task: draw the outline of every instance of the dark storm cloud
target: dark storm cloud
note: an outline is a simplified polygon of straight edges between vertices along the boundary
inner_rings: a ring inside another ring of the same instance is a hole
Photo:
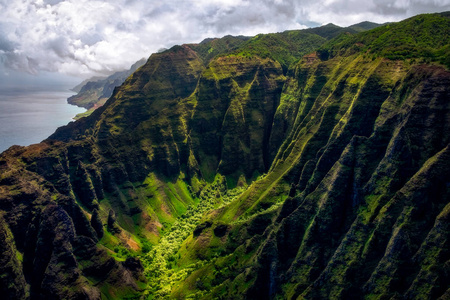
[[[133,63],[144,56],[148,56],[159,49],[186,42],[198,42],[207,37],[219,37],[227,34],[248,35],[302,28],[313,25],[332,23],[343,26],[367,20],[379,23],[397,21],[422,12],[434,12],[450,10],[450,0],[401,0],[397,1],[379,0],[233,0],[172,0],[162,1],[120,0],[103,1],[99,0],[0,0],[0,61],[7,67],[32,73],[42,70],[89,76],[95,73],[102,74],[129,67]]]

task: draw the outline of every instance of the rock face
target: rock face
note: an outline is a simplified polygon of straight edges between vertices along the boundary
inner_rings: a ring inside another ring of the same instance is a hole
[[[427,278],[439,278],[449,254],[445,246],[433,248],[440,254],[431,259],[437,269],[425,271],[421,248],[428,242],[448,207],[448,186],[449,166],[447,162],[449,153],[448,116],[450,111],[449,90],[431,88],[449,82],[449,72],[440,68],[425,66],[406,68],[383,60],[373,65],[361,64],[351,70],[362,80],[357,86],[350,84],[354,79],[350,73],[340,78],[345,81],[344,92],[337,90],[343,81],[336,83],[337,88],[319,96],[308,114],[317,109],[316,116],[331,114],[331,124],[326,120],[306,119],[301,127],[307,130],[296,139],[303,145],[293,145],[284,153],[285,161],[292,161],[290,169],[284,175],[283,181],[296,183],[296,192],[291,201],[286,201],[278,215],[273,217],[277,222],[275,228],[264,232],[265,238],[257,255],[259,263],[254,267],[255,283],[248,293],[250,297],[269,298],[272,292],[271,287],[284,292],[287,298],[361,298],[368,294],[391,298],[395,294],[410,295],[414,298],[429,294],[433,298],[441,296],[448,287],[425,288]],[[435,241],[440,245],[448,240],[448,232]],[[279,164],[273,167],[273,173],[284,166]],[[318,64],[324,67],[334,62],[328,61]],[[322,93],[326,91],[328,80],[322,89]],[[309,70],[313,66],[299,66]],[[397,78],[393,77],[395,69],[398,73]],[[292,202],[301,204],[293,207]],[[406,95],[401,92],[410,89]]]
[[[268,153],[269,138],[272,122],[285,79],[280,64],[268,59],[235,57],[231,56],[218,59],[211,63],[203,73],[199,81],[195,96],[196,106],[190,121],[190,129],[191,146],[202,174],[206,176],[217,172],[226,175],[237,174],[235,175],[245,174],[249,179],[254,172],[263,173],[267,171],[271,163]]]
[[[75,298],[86,299],[138,297],[150,295],[169,298],[204,297],[239,299],[305,298],[310,299],[416,298],[443,299],[449,294],[449,251],[450,105],[450,73],[447,68],[450,21],[447,14],[420,16],[355,35],[346,34],[326,42],[339,29],[330,25],[311,31],[294,31],[251,38],[227,37],[176,47],[154,55],[116,90],[106,104],[91,115],[58,130],[46,142],[28,147],[12,147],[0,156],[0,226],[1,248],[0,289],[10,298]],[[427,41],[430,28],[441,34],[430,46]],[[404,49],[401,38],[414,31],[416,39],[407,39]]]
[[[0,218],[0,239],[2,242],[0,245],[0,250],[2,254],[0,258],[1,267],[0,268],[0,290],[5,299],[24,299],[27,293],[27,287],[25,279],[23,275],[22,264],[17,254],[18,254],[11,231],[9,229],[7,224],[1,215]]]

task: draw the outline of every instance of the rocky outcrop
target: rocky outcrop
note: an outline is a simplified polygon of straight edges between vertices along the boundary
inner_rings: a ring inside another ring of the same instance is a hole
[[[102,220],[101,220],[97,209],[94,209],[92,213],[91,219],[91,223],[90,221],[92,227],[95,231],[97,235],[98,238],[101,239],[103,237],[104,233],[103,225]]]

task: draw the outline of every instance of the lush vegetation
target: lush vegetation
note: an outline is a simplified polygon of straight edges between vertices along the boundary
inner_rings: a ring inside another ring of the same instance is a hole
[[[165,230],[157,244],[146,254],[142,258],[148,282],[148,287],[145,293],[152,298],[166,297],[170,295],[173,289],[179,282],[184,280],[194,271],[209,261],[190,261],[189,256],[186,250],[182,248],[183,243],[192,236],[193,232],[202,228],[200,223],[205,216],[214,209],[218,209],[231,202],[243,192],[243,188],[236,188],[232,190],[227,190],[224,178],[218,176],[212,184],[208,184],[200,193],[197,205],[188,207],[187,211],[176,221],[169,227]],[[209,224],[205,226],[213,226]]]
[[[448,41],[450,37],[448,29],[450,22],[450,18],[448,13],[432,14],[414,17],[397,24],[390,24],[356,35],[351,35],[345,34],[330,42],[323,46],[319,51],[323,57],[331,57],[345,53],[349,54],[357,52],[366,53],[370,56],[375,57],[380,56],[388,58],[392,60],[419,59],[424,62],[438,62],[450,68],[450,50]]]
[[[307,33],[302,31],[286,31],[286,32],[274,34],[261,34],[252,38],[230,55],[249,57],[257,56],[261,58],[270,58],[280,63],[284,71],[286,71],[292,63],[300,59],[302,56],[315,50],[326,41],[326,39],[316,34]]]
[[[232,36],[226,36],[222,38],[208,39],[203,41],[199,44],[191,44],[190,46],[202,57],[205,64],[206,65],[215,57],[221,54],[234,50],[242,45],[243,42],[247,41],[251,37],[240,36],[236,37]]]

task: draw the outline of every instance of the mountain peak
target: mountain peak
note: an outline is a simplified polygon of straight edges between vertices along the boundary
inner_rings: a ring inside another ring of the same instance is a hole
[[[337,28],[341,28],[341,27],[332,23],[329,23],[320,27],[328,28],[326,27]]]

